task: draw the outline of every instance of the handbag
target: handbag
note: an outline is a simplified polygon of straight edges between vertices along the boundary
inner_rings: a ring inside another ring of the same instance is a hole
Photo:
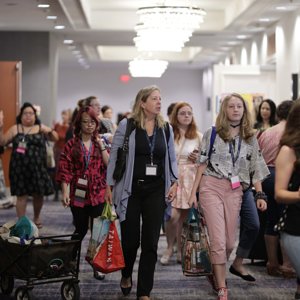
[[[90,265],[93,265],[93,260],[96,254],[98,248],[100,244],[102,244],[109,231],[110,223],[111,223],[110,219],[112,218],[112,212],[111,205],[105,203],[101,216],[98,217],[93,219],[93,228],[91,236],[89,242],[85,259]]]
[[[129,149],[129,136],[134,128],[134,120],[130,117],[127,121],[126,130],[124,138],[123,146],[118,148],[117,153],[117,157],[115,167],[113,174],[113,179],[117,182],[119,182],[122,178],[126,168],[126,161],[127,153]]]
[[[211,263],[210,258],[210,252],[208,236],[203,216],[199,216],[197,211],[193,206],[190,210],[188,217],[185,223],[184,222],[181,238],[182,269],[184,276],[204,276],[211,275],[213,272]]]
[[[99,247],[97,252],[94,258],[93,263],[94,270],[99,271],[106,274],[120,270],[124,268],[125,264],[121,243],[119,236],[119,232],[116,225],[116,220],[110,222],[109,231],[103,243]]]

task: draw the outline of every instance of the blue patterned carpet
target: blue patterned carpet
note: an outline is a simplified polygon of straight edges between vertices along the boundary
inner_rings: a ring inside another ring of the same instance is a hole
[[[211,291],[210,287],[205,278],[188,278],[183,276],[181,270],[181,266],[177,264],[174,256],[169,266],[162,266],[158,261],[156,269],[154,289],[150,298],[154,300],[188,300],[201,299],[205,300],[216,299],[216,297]],[[250,272],[257,278],[256,284],[249,284],[235,276],[228,274],[228,281],[230,300],[256,300],[260,299],[265,300],[287,300],[294,299],[294,293],[296,286],[295,279],[287,279],[271,277],[266,275],[265,268],[262,264],[256,264],[252,265],[247,261]],[[83,260],[89,237],[88,235],[84,241],[82,247],[80,269],[80,287],[81,299],[88,300],[92,300],[101,299],[105,300],[116,299],[126,299],[130,300],[135,299],[136,285],[135,287],[137,264],[135,267],[133,278],[133,289],[129,297],[123,297],[119,288],[120,276],[120,272],[113,273],[106,276],[105,280],[99,282],[93,278],[92,268]],[[42,212],[42,219],[44,227],[40,231],[40,235],[48,235],[67,234],[72,233],[73,230],[71,214],[69,209],[64,209],[59,202],[55,202],[48,198],[45,202]],[[34,287],[33,292],[34,299],[56,300],[61,298],[60,293],[61,283],[50,283],[52,284],[39,285]],[[0,209],[0,225],[15,218],[15,208]],[[161,256],[164,248],[166,244],[165,237],[162,236],[159,243],[159,259]],[[29,217],[32,217],[32,203],[29,201],[27,209]],[[5,296],[0,293],[0,300],[14,299],[13,294],[9,296]],[[22,285],[22,281],[16,280],[15,287]]]

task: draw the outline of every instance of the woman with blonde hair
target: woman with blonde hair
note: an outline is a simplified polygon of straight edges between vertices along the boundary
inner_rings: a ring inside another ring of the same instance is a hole
[[[197,206],[196,193],[199,187],[199,203],[207,224],[211,250],[211,260],[213,267],[214,277],[208,278],[214,289],[218,294],[218,300],[228,300],[228,293],[226,285],[226,263],[234,247],[238,220],[242,201],[243,189],[247,189],[250,185],[263,180],[269,173],[266,165],[261,155],[252,125],[250,114],[246,104],[241,95],[234,93],[225,97],[222,103],[216,122],[216,136],[213,145],[210,145],[212,128],[208,129],[203,136],[198,168],[196,177],[190,197],[190,204]]]
[[[175,197],[177,185],[177,169],[172,128],[164,121],[160,113],[161,109],[161,97],[159,88],[155,85],[141,89],[137,94],[133,108],[132,119],[124,119],[120,122],[113,139],[107,173],[107,180],[106,199],[109,203],[113,201],[121,223],[122,247],[126,265],[122,272],[120,285],[122,292],[125,296],[129,294],[132,288],[132,272],[138,249],[141,243],[141,251],[138,271],[137,288],[137,299],[150,299],[150,295],[153,285],[155,267],[157,259],[157,250],[162,218],[166,207]],[[122,147],[128,121],[133,123],[134,127],[129,136],[129,149],[126,160],[126,168],[122,177],[119,181],[115,180],[113,174],[115,168],[118,148]]]
[[[190,208],[188,201],[197,170],[196,161],[199,155],[199,151],[201,143],[202,135],[198,130],[194,119],[191,105],[186,102],[178,102],[174,107],[171,116],[171,124],[174,132],[175,148],[179,174],[178,187],[175,199],[172,202],[171,218],[165,224],[167,243],[167,248],[160,260],[161,264],[167,265],[173,253],[173,247],[175,243],[175,239],[177,239],[177,262],[181,264],[181,233],[184,220],[186,219]]]

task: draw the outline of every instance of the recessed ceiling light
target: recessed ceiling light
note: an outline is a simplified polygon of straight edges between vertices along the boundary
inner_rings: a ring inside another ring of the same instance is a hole
[[[51,16],[47,16],[47,19],[52,20],[56,20],[57,18],[58,17],[53,15]]]
[[[38,7],[41,8],[48,8],[51,6],[48,4],[38,4]]]
[[[259,21],[262,22],[268,22],[271,20],[268,18],[260,18]]]
[[[54,28],[58,30],[64,29],[66,27],[63,25],[56,25]]]
[[[64,44],[73,44],[74,41],[70,39],[65,39],[64,42]]]
[[[285,10],[288,8],[284,6],[277,6],[276,9],[279,10]]]
[[[246,39],[248,37],[245,35],[237,35],[237,38],[240,39]]]

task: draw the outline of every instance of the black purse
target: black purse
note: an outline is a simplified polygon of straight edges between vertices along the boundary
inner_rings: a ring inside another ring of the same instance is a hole
[[[113,174],[113,179],[117,182],[119,182],[122,178],[124,174],[126,167],[126,158],[129,148],[129,136],[134,128],[134,120],[130,117],[127,121],[126,130],[124,139],[123,146],[118,148],[117,153],[117,158],[114,171]]]

